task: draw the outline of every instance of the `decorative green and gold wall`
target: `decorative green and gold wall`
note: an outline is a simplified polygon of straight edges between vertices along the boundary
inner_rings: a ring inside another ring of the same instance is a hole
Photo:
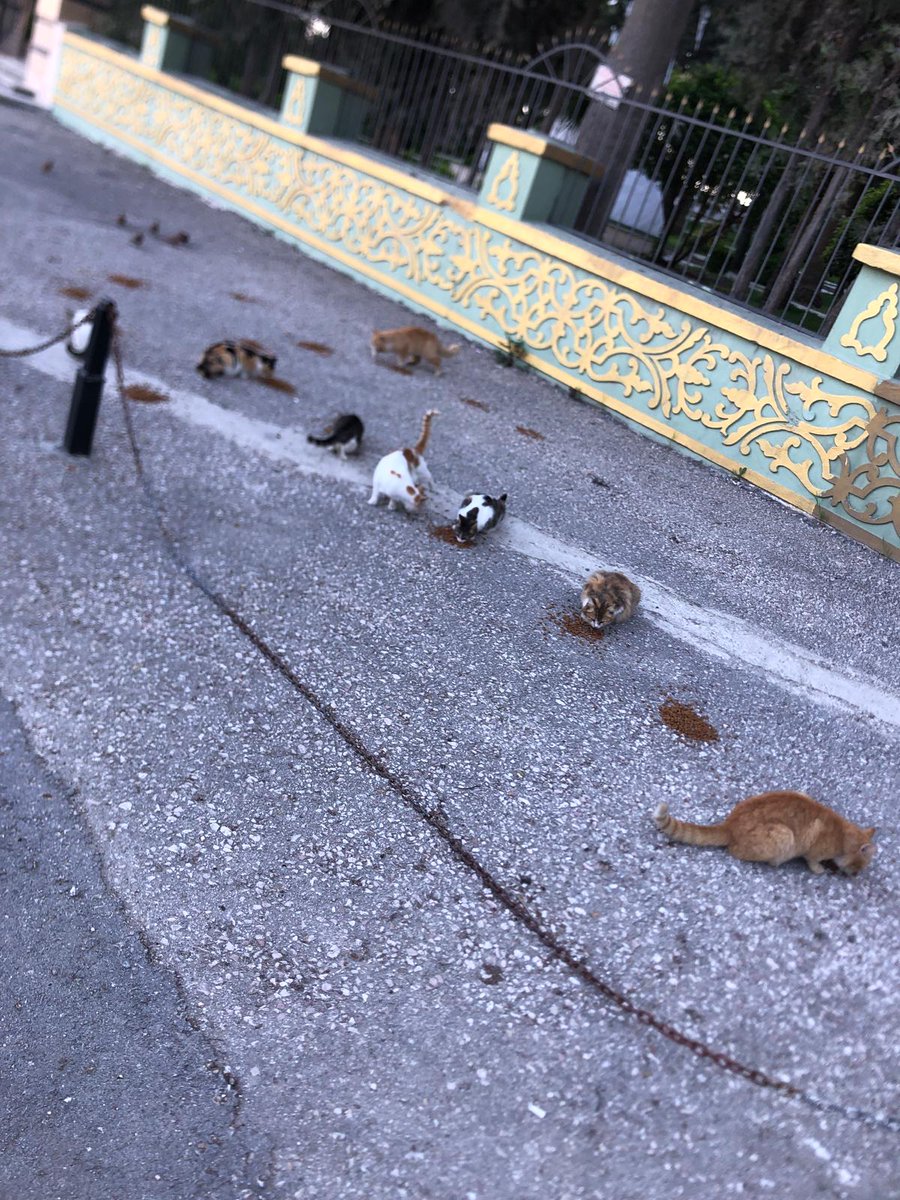
[[[492,155],[480,196],[414,176],[387,158],[337,139],[360,123],[368,95],[351,81],[297,58],[287,59],[288,81],[281,118],[224,97],[90,37],[66,34],[54,111],[61,121],[203,194],[211,194],[314,255],[489,345],[521,344],[528,364],[654,435],[742,477],[884,552],[900,559],[900,405],[885,384],[900,363],[897,299],[900,256],[861,247],[864,267],[825,346],[771,325],[688,287],[676,285],[545,225],[584,193],[591,165],[541,136],[491,125]]]

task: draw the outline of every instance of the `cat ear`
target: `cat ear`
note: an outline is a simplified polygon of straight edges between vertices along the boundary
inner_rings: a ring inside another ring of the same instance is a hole
[[[876,827],[871,827],[863,831],[866,842],[870,842],[874,836],[877,830]]]
[[[508,495],[507,493],[502,493],[504,494],[501,494],[499,498],[498,498],[501,503],[505,503],[507,501]]]

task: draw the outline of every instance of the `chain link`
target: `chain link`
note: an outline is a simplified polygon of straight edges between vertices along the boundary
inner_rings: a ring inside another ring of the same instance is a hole
[[[66,339],[75,331],[94,319],[97,309],[92,309],[79,321],[72,324],[61,333],[34,347],[16,350],[8,350],[0,349],[0,358],[18,358],[30,356],[40,352]]]

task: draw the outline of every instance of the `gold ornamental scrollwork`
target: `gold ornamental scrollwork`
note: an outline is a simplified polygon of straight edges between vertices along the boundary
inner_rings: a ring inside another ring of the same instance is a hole
[[[870,355],[878,361],[883,362],[887,356],[887,348],[895,334],[898,311],[898,293],[900,285],[894,283],[882,293],[876,297],[856,316],[847,333],[840,338],[840,344],[855,351],[860,356]],[[860,330],[863,324],[870,320],[880,320],[882,324],[882,333],[879,339],[871,345],[863,345],[859,337]]]
[[[283,111],[283,120],[294,128],[302,128],[306,104],[306,80],[295,75],[292,80],[289,100]]]
[[[891,525],[896,533],[900,537],[900,413],[881,408],[868,422],[865,432],[865,459],[853,466],[848,455],[841,455],[837,471],[823,495],[835,508],[840,507],[851,517],[865,525]]]
[[[518,197],[520,170],[520,157],[518,151],[513,150],[509,155],[494,180],[490,190],[486,197],[487,203],[502,211],[513,212],[515,208]],[[504,188],[508,189],[504,195],[500,189]]]

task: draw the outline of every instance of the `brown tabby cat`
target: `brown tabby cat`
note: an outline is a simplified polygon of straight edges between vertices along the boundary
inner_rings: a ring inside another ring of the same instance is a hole
[[[257,342],[250,339],[223,340],[209,346],[196,366],[196,370],[208,379],[216,378],[224,376],[253,378],[258,377],[271,377],[277,362],[277,357]]]
[[[845,874],[856,875],[870,863],[876,849],[872,841],[876,828],[862,829],[821,803],[802,793],[793,791],[772,791],[740,801],[720,824],[700,825],[680,821],[670,816],[666,804],[661,804],[653,816],[657,828],[673,840],[692,845],[725,847],[736,859],[753,862],[765,862],[776,867],[796,857],[804,857],[811,871],[817,874],[823,873],[822,861],[833,860]]]
[[[371,346],[373,358],[380,352],[391,351],[395,353],[398,366],[415,366],[422,358],[431,365],[435,374],[441,373],[441,359],[457,354],[461,348],[461,344],[443,345],[435,334],[419,327],[410,326],[396,329],[372,332]]]
[[[591,574],[583,586],[581,594],[581,618],[594,628],[601,629],[613,623],[623,622],[632,616],[641,598],[641,590],[622,573],[599,570]]]

